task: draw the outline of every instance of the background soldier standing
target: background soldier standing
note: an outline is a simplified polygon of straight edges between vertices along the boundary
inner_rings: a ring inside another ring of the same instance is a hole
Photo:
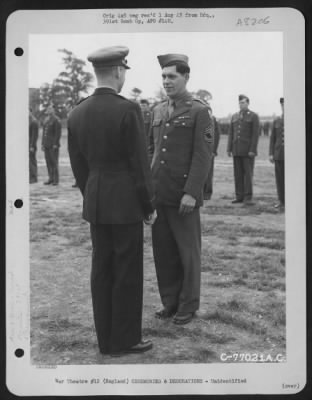
[[[275,205],[276,209],[278,207],[283,211],[285,204],[285,182],[284,159],[284,98],[280,98],[280,102],[282,110],[282,114],[281,117],[277,117],[273,122],[272,131],[270,139],[269,156],[270,161],[275,164],[275,174],[277,191],[279,203]]]
[[[59,181],[59,169],[58,165],[59,159],[59,152],[61,132],[61,123],[59,119],[55,114],[53,105],[51,105],[46,109],[47,116],[44,121],[43,125],[42,142],[42,150],[44,151],[48,173],[48,181],[43,183],[47,185],[50,184],[54,185],[58,185]]]
[[[212,110],[210,106],[208,106],[209,113],[212,120],[213,130],[213,145],[212,156],[209,168],[208,169],[208,175],[204,185],[204,200],[210,200],[213,192],[213,184],[214,164],[214,159],[216,155],[217,157],[217,151],[219,143],[221,133],[219,124],[216,119],[212,114]]]
[[[151,110],[150,110],[148,101],[144,99],[142,99],[141,101],[140,99],[140,104],[142,112],[144,125],[145,129],[146,137],[148,138],[150,128],[151,124],[151,117],[152,115]]]
[[[37,142],[38,138],[39,124],[35,117],[33,115],[31,110],[30,109],[29,116],[29,183],[33,183],[37,182],[38,178],[36,153],[37,151]]]
[[[265,137],[269,136],[270,124],[270,122],[269,121],[265,121],[263,124],[263,132],[264,136],[267,136]]]
[[[141,353],[152,348],[151,341],[142,341],[143,262],[143,220],[153,221],[152,189],[151,174],[147,154],[146,142],[141,111],[138,104],[119,95],[124,83],[126,71],[129,67],[125,58],[129,51],[125,46],[115,46],[96,51],[87,58],[92,62],[97,79],[98,87],[93,94],[79,104],[71,113],[68,120],[68,147],[72,169],[83,198],[83,218],[89,222],[93,249],[92,258],[91,285],[94,319],[100,352],[104,354],[122,355],[128,353]]]
[[[233,155],[235,188],[236,197],[231,203],[243,203],[247,205],[252,205],[252,199],[253,191],[252,187],[255,156],[257,155],[257,147],[259,135],[259,119],[257,114],[249,110],[249,98],[244,95],[239,95],[239,102],[240,112],[233,115],[231,120],[228,138],[227,152],[230,157]]]
[[[168,96],[168,100],[156,106],[153,111],[150,146],[150,156],[152,156],[152,173],[156,196],[157,218],[152,228],[153,249],[160,296],[164,307],[156,313],[156,317],[164,319],[173,316],[175,324],[184,324],[190,322],[199,306],[200,296],[201,242],[201,232],[199,208],[203,203],[203,188],[211,158],[212,148],[212,125],[206,104],[199,100],[195,100],[186,90],[190,70],[187,56],[179,54],[169,54],[157,57],[162,68],[163,85]]]

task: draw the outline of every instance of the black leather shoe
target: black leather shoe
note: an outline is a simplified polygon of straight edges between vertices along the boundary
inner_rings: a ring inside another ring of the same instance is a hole
[[[176,314],[177,308],[168,308],[164,307],[164,308],[158,311],[156,311],[155,316],[156,318],[161,319],[167,319],[171,317]]]
[[[231,203],[233,204],[242,203],[243,203],[243,200],[241,199],[234,199],[234,201],[233,199]]]
[[[177,313],[174,318],[173,321],[175,324],[180,325],[186,324],[190,322],[194,317],[195,316],[195,312],[190,312],[188,313]]]
[[[152,349],[153,345],[151,341],[148,340],[144,341],[143,340],[136,345],[135,345],[127,349],[119,351],[119,352],[109,354],[113,357],[118,357],[129,354],[139,354],[147,351],[151,349]]]
[[[48,181],[44,182],[44,185],[48,185],[52,184],[52,181]]]

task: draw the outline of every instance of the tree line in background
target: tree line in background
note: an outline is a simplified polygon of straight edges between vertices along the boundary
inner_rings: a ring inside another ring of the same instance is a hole
[[[66,49],[57,50],[63,54],[62,60],[64,65],[64,71],[60,72],[58,76],[54,79],[52,83],[44,83],[39,89],[31,88],[29,95],[29,104],[35,116],[39,121],[43,120],[47,107],[51,104],[54,106],[56,114],[61,120],[66,119],[71,109],[82,99],[86,96],[90,88],[92,88],[94,79],[93,75],[85,70],[86,62],[78,58],[70,51]],[[160,87],[153,98],[146,98],[152,108],[160,102],[167,98],[164,89]],[[193,96],[201,99],[208,102],[212,97],[210,92],[201,88],[196,92],[192,92]],[[142,90],[134,86],[129,95],[130,100],[139,102],[142,98]]]
[[[89,91],[93,86],[94,76],[85,70],[86,62],[78,58],[70,51],[66,49],[57,50],[63,54],[63,58],[64,70],[54,79],[52,83],[44,83],[39,89],[33,88],[29,88],[29,105],[35,117],[42,123],[46,114],[46,110],[51,103],[54,106],[56,114],[64,123],[64,125],[70,111],[80,100],[87,96]],[[166,94],[163,88],[159,87],[153,98],[145,98],[149,103],[151,109],[160,102],[167,98]],[[267,117],[260,117],[260,134],[269,135],[269,133],[274,115]],[[198,98],[207,103],[212,99],[212,95],[208,90],[200,89],[191,93],[193,97]],[[138,102],[142,99],[142,91],[139,87],[134,87],[129,94],[129,99]],[[218,118],[222,133],[227,134],[229,129],[230,115],[229,117]]]

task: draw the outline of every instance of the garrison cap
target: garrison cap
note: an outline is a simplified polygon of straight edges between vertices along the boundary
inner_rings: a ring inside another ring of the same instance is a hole
[[[282,96],[280,99],[280,104],[284,104],[284,98]]]
[[[87,58],[93,65],[94,68],[108,67],[117,66],[123,66],[127,69],[131,68],[127,64],[127,60],[124,58],[129,54],[129,49],[124,46],[113,46],[109,47],[106,47],[98,50],[90,54]]]
[[[244,94],[240,94],[238,97],[239,101],[246,99],[249,103],[249,98],[245,95]]]
[[[166,67],[168,64],[172,64],[176,62],[183,63],[188,66],[188,58],[186,55],[180,54],[168,54],[164,55],[161,55],[157,56],[159,63],[162,68]]]

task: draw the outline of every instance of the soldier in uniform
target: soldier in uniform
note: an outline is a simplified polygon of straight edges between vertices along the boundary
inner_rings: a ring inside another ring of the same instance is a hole
[[[59,181],[59,169],[58,165],[59,159],[59,152],[61,133],[61,123],[59,119],[55,114],[53,105],[50,105],[46,111],[47,116],[46,117],[43,124],[42,143],[42,150],[44,151],[48,173],[48,181],[43,183],[47,185],[51,184],[54,185],[58,185]]]
[[[93,248],[91,278],[91,288],[95,326],[101,354],[121,355],[128,353],[139,353],[152,349],[151,341],[142,341],[143,254],[143,220],[153,223],[153,195],[150,166],[148,160],[143,121],[139,105],[119,95],[125,80],[126,71],[129,67],[125,58],[130,50],[126,47],[115,46],[99,50],[89,55],[88,59],[93,65],[98,84],[96,91],[74,108],[68,118],[68,146],[72,170],[83,197],[83,218],[90,223],[91,239]]]
[[[149,151],[152,158],[152,174],[156,196],[157,218],[152,228],[152,236],[153,248],[159,290],[163,308],[156,312],[156,317],[163,319],[173,316],[175,324],[184,324],[191,321],[199,307],[200,295],[201,243],[201,232],[199,208],[203,203],[203,188],[212,155],[212,123],[206,104],[199,100],[193,99],[186,89],[186,85],[189,79],[190,68],[188,64],[188,57],[181,54],[169,54],[157,56],[162,70],[163,86],[168,96],[167,100],[156,106],[153,111],[150,144]]]
[[[269,121],[265,121],[263,125],[263,130],[264,136],[269,136],[269,133],[270,125]]]
[[[217,155],[217,151],[219,143],[220,137],[220,127],[218,122],[215,117],[215,116],[212,115],[212,110],[210,106],[208,106],[209,113],[212,120],[213,128],[213,148],[211,161],[210,165],[208,169],[208,175],[204,185],[204,200],[210,200],[213,192],[213,183],[214,163],[214,159]]]
[[[38,179],[36,152],[37,152],[37,142],[38,138],[39,124],[37,120],[32,113],[30,109],[29,116],[29,182],[32,183],[36,183]]]
[[[234,169],[235,191],[236,197],[231,203],[244,203],[246,205],[252,205],[253,188],[252,188],[254,164],[255,158],[257,154],[257,147],[259,135],[259,118],[257,114],[249,110],[249,100],[247,96],[243,95],[239,95],[239,102],[240,112],[233,115],[231,120],[228,138],[228,143],[227,148],[228,156],[233,157]]]
[[[273,122],[272,131],[270,139],[269,154],[269,158],[271,162],[275,164],[275,174],[277,191],[279,203],[275,207],[283,210],[285,205],[285,187],[284,156],[284,98],[280,98],[280,102],[282,110],[282,114],[281,117],[277,117]]]
[[[151,119],[151,114],[152,116],[151,110],[150,110],[148,101],[144,99],[140,99],[140,104],[142,112],[144,124],[146,136],[148,138],[149,133],[150,129]]]

